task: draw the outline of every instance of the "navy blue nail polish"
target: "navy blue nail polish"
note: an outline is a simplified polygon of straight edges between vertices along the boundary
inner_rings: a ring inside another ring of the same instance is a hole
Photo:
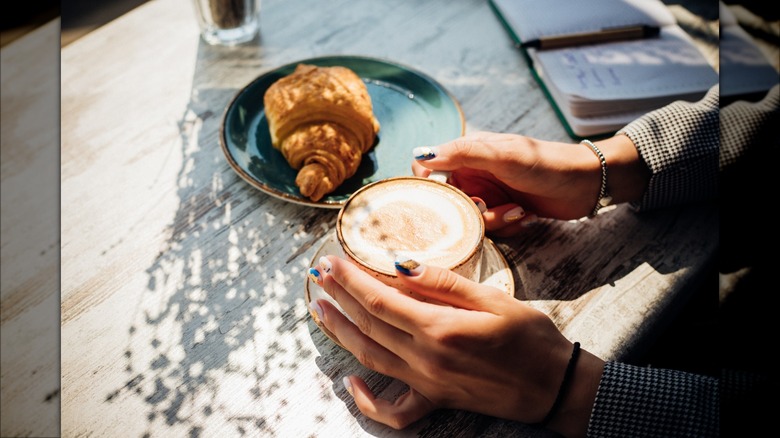
[[[419,275],[422,269],[422,265],[415,261],[410,259],[405,259],[401,260],[395,260],[395,268],[398,272],[407,276],[415,276]]]

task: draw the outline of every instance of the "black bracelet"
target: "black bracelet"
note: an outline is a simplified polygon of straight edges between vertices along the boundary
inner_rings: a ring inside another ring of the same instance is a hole
[[[575,341],[573,348],[572,354],[567,366],[562,382],[555,400],[550,410],[541,422],[537,423],[540,426],[545,426],[552,418],[556,413],[568,389],[570,381],[578,359],[580,351],[580,343]]]

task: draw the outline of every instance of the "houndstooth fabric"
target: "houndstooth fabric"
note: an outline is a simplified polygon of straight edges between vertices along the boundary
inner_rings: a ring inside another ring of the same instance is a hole
[[[778,115],[778,109],[780,105],[780,85],[775,85],[762,100],[757,102],[737,101],[723,108],[720,113],[721,125],[720,135],[721,139],[720,150],[719,171],[723,172],[737,163],[738,159],[746,154],[748,149],[751,145],[762,147],[776,147],[780,146],[777,127]],[[762,144],[765,140],[769,144]]]
[[[643,199],[635,207],[645,210],[711,198],[717,195],[718,174],[744,159],[750,146],[773,148],[779,147],[777,129],[780,86],[776,86],[759,102],[738,101],[718,111],[718,89],[716,85],[699,103],[677,102],[647,115],[628,125],[620,132],[630,137],[652,172],[650,185]],[[721,397],[738,404],[744,404],[744,395],[759,385],[766,384],[765,380],[749,379],[745,374],[727,373],[718,378],[674,370],[642,367],[614,362],[606,362],[589,423],[588,437],[702,437],[719,436]],[[745,423],[737,426],[744,431]]]
[[[703,99],[695,103],[678,101],[651,112],[632,122],[617,132],[628,136],[636,146],[641,157],[653,174],[641,202],[631,204],[638,210],[648,210],[715,198],[718,192],[719,116],[719,88],[716,84],[708,92]]]
[[[717,378],[672,370],[637,366],[613,362],[606,362],[588,427],[588,437],[661,437],[665,438],[682,437],[715,437],[719,435],[719,390]]]

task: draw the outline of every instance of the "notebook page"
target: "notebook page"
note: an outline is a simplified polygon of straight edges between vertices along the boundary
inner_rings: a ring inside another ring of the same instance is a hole
[[[644,25],[666,26],[676,23],[674,17],[665,5],[659,0],[492,0],[504,19],[521,41],[525,42],[545,36],[564,35],[574,33],[596,31],[604,28],[625,26]]]
[[[778,72],[746,31],[737,23],[736,19],[723,19],[729,16],[721,8],[720,55],[720,90],[721,96],[741,96],[753,93],[765,93],[779,82]]]
[[[624,99],[642,99],[668,95],[689,94],[707,90],[718,81],[718,75],[687,35],[679,26],[663,28],[659,38],[618,43],[541,51],[529,51],[534,61],[546,74],[546,81],[554,83],[561,93],[573,100],[579,99],[597,101]]]

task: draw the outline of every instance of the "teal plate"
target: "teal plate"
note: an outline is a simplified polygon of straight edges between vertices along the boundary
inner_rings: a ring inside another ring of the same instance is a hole
[[[302,60],[282,66],[262,75],[238,92],[225,111],[220,134],[221,147],[230,165],[248,183],[267,194],[293,203],[324,208],[340,208],[353,192],[369,183],[386,178],[411,174],[412,151],[414,147],[440,144],[463,135],[465,128],[463,112],[459,104],[446,89],[430,77],[418,71],[395,63],[373,58],[350,56],[330,56]],[[334,191],[316,203],[302,195],[295,183],[297,171],[290,166],[279,151],[272,147],[263,102],[264,93],[275,81],[291,73],[300,62],[321,66],[343,66],[351,69],[364,80],[372,100],[373,110],[380,124],[377,143],[363,158],[357,172]]]

